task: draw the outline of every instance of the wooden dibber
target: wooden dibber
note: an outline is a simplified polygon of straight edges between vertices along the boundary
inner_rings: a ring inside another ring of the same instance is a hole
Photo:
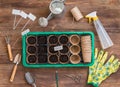
[[[18,53],[15,57],[13,63],[14,61],[15,65],[13,69],[12,74],[10,78],[10,82],[13,82],[16,72],[17,68],[17,65],[20,63],[21,59],[21,55],[19,54]]]
[[[9,58],[10,61],[13,61],[12,48],[11,50],[10,39],[7,35],[5,38],[7,45],[7,47]]]
[[[82,17],[83,19],[83,16],[78,7],[75,7],[71,9],[71,12],[76,21],[79,21]]]
[[[82,36],[81,39],[82,53],[84,62],[87,63],[91,62],[91,37],[89,36]]]

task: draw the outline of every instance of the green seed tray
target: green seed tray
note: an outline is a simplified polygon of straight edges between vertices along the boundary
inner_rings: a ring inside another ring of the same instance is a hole
[[[74,32],[30,32],[22,36],[22,63],[24,67],[33,68],[55,68],[70,67],[86,67],[90,66],[94,64],[94,33],[92,32],[81,32],[78,31]],[[90,35],[91,39],[91,51],[92,49],[91,58],[91,62],[89,63],[84,63],[84,62],[77,64],[67,63],[69,64],[59,64],[61,63],[55,64],[45,63],[41,64],[43,63],[34,63],[32,64],[28,63],[26,57],[27,59],[27,49],[26,51],[27,47],[27,43],[26,40],[28,36],[42,36],[57,35],[55,36],[64,35],[68,35],[69,36],[74,34],[82,36],[89,35]]]

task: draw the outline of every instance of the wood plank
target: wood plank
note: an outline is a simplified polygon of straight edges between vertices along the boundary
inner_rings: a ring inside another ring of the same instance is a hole
[[[72,15],[71,16],[70,11],[74,6],[78,6],[80,10],[84,16],[91,12],[96,10],[98,12],[97,14],[103,25],[114,43],[114,46],[113,46],[105,51],[109,51],[109,56],[114,53],[117,58],[120,58],[120,38],[119,40],[120,34],[120,0],[66,0],[65,5],[66,3],[66,6],[65,13],[57,17],[52,20],[49,21],[49,25],[45,28],[41,28],[38,23],[39,16],[40,17],[47,17],[50,12],[48,7],[51,0],[4,0],[0,0],[0,60],[1,58],[0,65],[0,87],[29,87],[31,86],[26,83],[24,76],[25,72],[29,71],[30,72],[36,77],[36,83],[38,87],[55,87],[55,71],[58,70],[59,74],[59,87],[93,87],[89,85],[87,85],[87,82],[88,68],[50,68],[43,69],[45,68],[39,69],[32,69],[23,67],[21,62],[18,67],[14,82],[10,84],[9,80],[14,64],[11,62],[9,62],[6,44],[5,39],[4,41],[5,34],[9,34],[10,38],[14,57],[17,53],[21,53],[22,46],[21,41],[21,29],[27,21],[28,20],[22,20],[22,21],[18,26],[16,30],[13,30],[13,20],[14,16],[11,13],[12,9],[14,8],[22,10],[28,13],[30,12],[36,15],[37,19],[35,22],[31,22],[25,27],[28,28],[32,31],[90,31],[94,32],[95,36],[95,47],[97,47],[101,50],[100,42],[96,31],[92,23],[88,25],[88,20],[84,18],[82,19],[78,22],[74,21]],[[120,74],[120,70],[116,71],[118,72],[112,75],[99,86],[102,87],[119,87],[120,83],[120,77],[119,79]],[[82,74],[82,78],[79,84],[77,84],[71,79],[64,76],[66,74],[76,74],[74,75]],[[18,21],[20,17],[18,15],[17,19]],[[17,38],[19,40],[16,42]]]

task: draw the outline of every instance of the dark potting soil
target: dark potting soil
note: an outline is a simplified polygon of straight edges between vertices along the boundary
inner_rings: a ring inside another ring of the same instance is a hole
[[[69,50],[68,46],[64,45],[63,44],[63,49],[59,51],[62,53],[67,53]]]
[[[37,59],[35,55],[31,55],[29,56],[28,57],[28,62],[31,63],[35,63]]]
[[[69,59],[67,55],[60,55],[59,59],[61,63],[62,61],[64,63],[69,61]]]
[[[56,44],[58,41],[58,37],[54,35],[52,36],[50,36],[49,41],[50,44]]]
[[[67,44],[68,42],[68,37],[63,35],[64,36],[61,36],[59,40],[60,44]]]
[[[52,53],[57,53],[59,51],[54,51],[54,49],[55,45],[51,45],[53,46],[49,46],[49,52]]]
[[[30,54],[32,54],[36,53],[36,47],[34,46],[28,46],[28,48],[27,49]]]
[[[47,55],[38,55],[38,63],[47,63]]]
[[[40,44],[47,44],[47,37],[45,36],[38,36],[37,39],[37,43]]]
[[[30,44],[35,44],[36,42],[36,37],[32,36],[31,36],[27,38],[27,42]]]
[[[49,61],[53,63],[54,63],[58,62],[58,58],[57,55],[52,55],[49,57]]]

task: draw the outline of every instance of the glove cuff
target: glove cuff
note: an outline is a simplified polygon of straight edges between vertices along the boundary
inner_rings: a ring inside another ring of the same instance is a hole
[[[91,85],[94,87],[98,87],[100,86],[96,83],[92,82],[89,82],[86,84]]]

